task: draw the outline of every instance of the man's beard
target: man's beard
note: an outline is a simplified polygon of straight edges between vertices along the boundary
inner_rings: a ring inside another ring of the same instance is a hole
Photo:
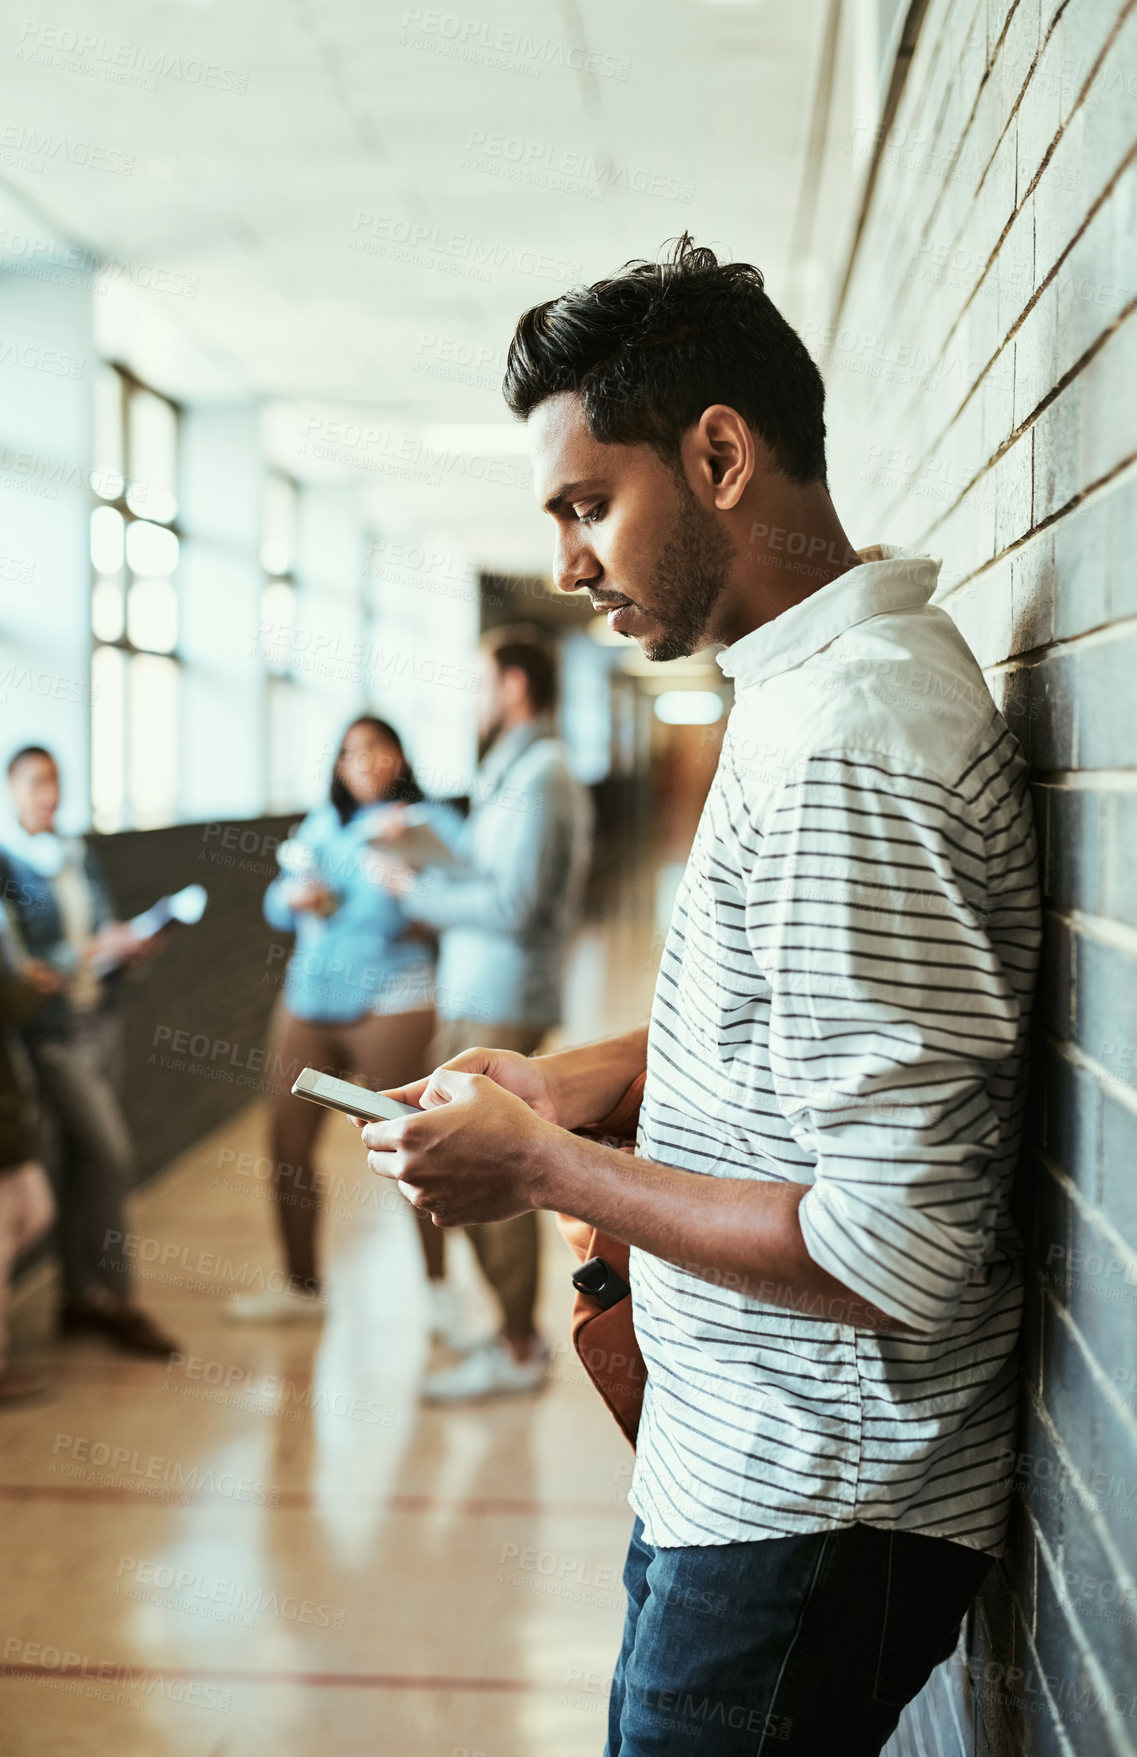
[[[652,617],[661,622],[663,633],[653,641],[641,643],[645,655],[651,661],[664,662],[691,655],[707,644],[707,629],[711,614],[727,584],[734,550],[727,534],[701,505],[685,480],[680,483],[680,501],[672,532],[654,568]]]

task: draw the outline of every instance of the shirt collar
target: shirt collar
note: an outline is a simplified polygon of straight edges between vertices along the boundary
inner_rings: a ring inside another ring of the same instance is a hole
[[[922,608],[935,590],[941,563],[933,558],[882,543],[860,552],[860,564],[745,636],[716,656],[722,671],[741,689],[752,687],[803,663],[855,625],[877,615]]]

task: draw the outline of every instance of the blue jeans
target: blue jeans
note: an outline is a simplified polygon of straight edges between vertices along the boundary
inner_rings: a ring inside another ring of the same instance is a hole
[[[954,1647],[963,1617],[991,1565],[991,1558],[944,1539],[855,1525],[842,1530],[715,1546],[663,1549],[647,1543],[637,1518],[623,1575],[629,1601],[623,1643],[612,1686],[606,1757],[822,1757],[877,1757],[905,1706]]]

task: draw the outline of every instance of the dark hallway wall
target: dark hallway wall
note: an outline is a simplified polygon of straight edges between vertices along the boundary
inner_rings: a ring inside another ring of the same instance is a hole
[[[191,824],[94,838],[117,914],[128,918],[162,895],[195,881],[210,891],[207,912],[197,927],[175,929],[161,954],[120,986],[126,1038],[121,1094],[135,1142],[137,1177],[150,1175],[215,1126],[262,1094],[266,1025],[286,961],[287,940],[271,932],[260,913],[264,890],[277,872],[275,850],[298,815],[232,823]]]

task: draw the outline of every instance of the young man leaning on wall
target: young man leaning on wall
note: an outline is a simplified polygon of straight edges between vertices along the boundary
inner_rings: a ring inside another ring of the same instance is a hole
[[[425,1114],[363,1131],[372,1164],[445,1225],[498,1220],[535,1208],[567,1211],[631,1245],[635,1329],[649,1370],[631,1501],[637,1516],[626,1566],[627,1622],[611,1694],[608,1757],[686,1752],[701,1727],[718,1757],[776,1750],[822,1757],[876,1754],[941,1658],[1003,1541],[1011,1485],[1000,1465],[1013,1441],[1021,1280],[1009,1201],[1023,1106],[1024,1044],[1040,934],[1033,837],[1022,759],[952,621],[930,603],[939,563],[883,545],[854,552],[826,490],[822,381],[802,342],[773,306],[755,267],[721,263],[685,238],[665,263],[643,263],[524,314],[510,348],[505,397],[528,428],[539,496],[555,527],[555,578],[564,592],[586,591],[615,628],[660,662],[718,643],[737,701],[677,901],[648,1027],[598,1045],[536,1059],[474,1049],[408,1090]],[[606,1113],[646,1068],[636,1157],[568,1132]]]

